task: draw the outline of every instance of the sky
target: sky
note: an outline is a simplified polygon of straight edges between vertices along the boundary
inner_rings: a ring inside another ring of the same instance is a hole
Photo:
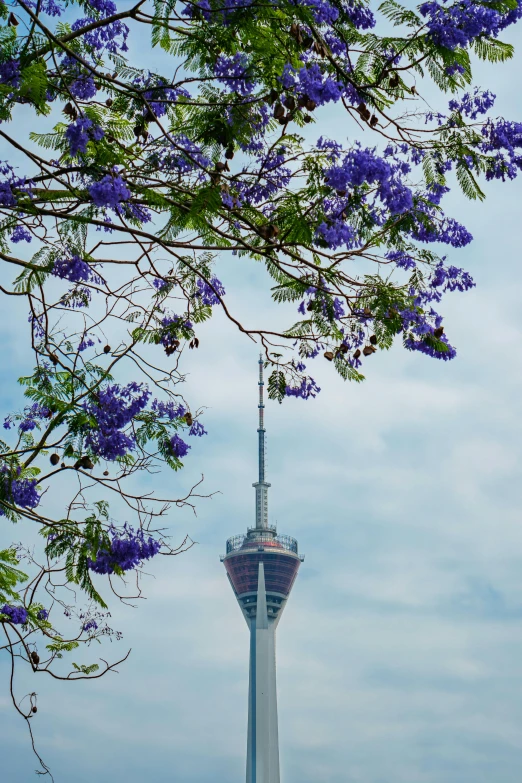
[[[316,361],[312,371],[322,390],[316,400],[267,404],[269,510],[280,532],[296,536],[305,558],[277,633],[281,783],[519,783],[522,764],[522,420],[520,409],[522,378],[522,277],[520,245],[522,181],[491,184],[485,204],[470,203],[456,192],[445,207],[475,235],[471,246],[451,254],[450,260],[472,272],[478,286],[469,293],[448,295],[443,306],[447,333],[459,357],[449,364],[406,352],[399,346],[371,357],[365,365],[367,379],[361,386],[342,383],[327,362]],[[23,672],[17,681],[20,693],[37,689],[39,710],[33,726],[39,747],[59,783],[143,783],[233,783],[244,780],[248,674],[248,632],[219,559],[227,538],[253,524],[257,413],[257,347],[218,316],[201,332],[201,348],[187,357],[187,398],[206,409],[204,419],[209,435],[195,443],[183,472],[156,477],[157,485],[179,496],[204,474],[204,492],[217,494],[197,502],[197,517],[188,508],[171,512],[173,543],[189,534],[198,544],[178,558],[156,558],[144,583],[147,598],[136,608],[113,604],[111,622],[124,639],[89,650],[90,660],[130,656],[117,673],[90,683],[56,683]],[[250,326],[281,318],[269,297],[263,269],[244,260],[223,258],[217,275],[228,285],[228,301]],[[0,660],[0,727],[3,781],[25,783],[33,779],[35,766],[24,725],[9,705],[5,660]],[[0,413],[4,415],[21,403],[13,378],[31,369],[30,356],[24,351],[25,317],[7,304],[1,324]],[[522,120],[519,77],[522,67],[522,46],[509,65],[478,68],[476,82],[497,94],[496,114]],[[340,138],[354,132],[334,109],[322,122]],[[0,547],[24,534],[22,528],[0,530]],[[520,26],[508,40],[522,43]]]

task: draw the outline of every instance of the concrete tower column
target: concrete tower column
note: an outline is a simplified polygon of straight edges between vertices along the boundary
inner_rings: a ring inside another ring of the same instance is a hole
[[[275,620],[268,616],[265,584],[264,565],[260,561],[258,572],[258,583],[256,616],[250,619],[250,661],[247,766],[246,783],[280,783],[276,675],[275,642]]]

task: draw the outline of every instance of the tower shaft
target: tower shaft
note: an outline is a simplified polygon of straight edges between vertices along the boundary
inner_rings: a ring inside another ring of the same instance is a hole
[[[264,565],[260,561],[258,573],[257,607],[256,616],[250,620],[250,652],[247,756],[246,783],[280,783],[277,702],[276,676],[275,639],[276,621],[268,617],[264,571]]]

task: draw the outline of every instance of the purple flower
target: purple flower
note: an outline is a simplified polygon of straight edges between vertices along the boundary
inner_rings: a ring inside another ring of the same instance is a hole
[[[214,71],[219,81],[224,83],[230,91],[235,91],[243,95],[249,95],[254,88],[254,82],[247,77],[248,65],[249,65],[247,55],[241,52],[237,52],[233,57],[228,57],[224,55],[219,56],[214,67]]]
[[[29,232],[25,227],[21,225],[17,225],[14,230],[11,236],[11,240],[14,244],[22,241],[31,242],[32,238],[31,234]]]
[[[91,281],[99,282],[99,278],[95,274],[87,262],[81,259],[76,254],[68,258],[57,259],[54,263],[52,270],[52,274],[63,279],[66,279],[74,282]]]
[[[98,393],[98,401],[90,403],[84,409],[95,419],[96,425],[88,428],[85,441],[86,446],[94,454],[108,460],[113,460],[124,456],[135,448],[135,441],[133,436],[123,431],[132,421],[136,415],[145,408],[150,397],[150,391],[141,384],[133,382],[124,387],[117,385],[109,386]]]
[[[92,121],[87,117],[82,116],[69,125],[65,133],[66,138],[68,142],[71,156],[75,156],[81,153],[86,153],[88,142],[92,140],[97,141],[104,137],[104,130],[98,126],[94,125]]]
[[[37,615],[37,619],[43,621],[47,620],[49,612],[45,609],[42,609],[38,611]]]
[[[191,447],[187,444],[176,434],[169,440],[169,450],[172,455],[178,459],[181,459],[186,456],[188,452]]]
[[[98,629],[98,625],[96,621],[93,619],[89,619],[83,626],[83,631],[97,630]],[[94,567],[96,564],[92,565],[94,566],[88,566],[93,570],[98,570]],[[99,573],[103,573],[104,572],[98,571]]]
[[[205,280],[199,277],[196,284],[197,288],[196,296],[198,296],[202,304],[206,306],[220,305],[220,297],[224,296],[226,292],[222,283],[218,279],[217,277],[213,276],[210,280],[210,284]]]
[[[286,396],[292,396],[304,399],[316,397],[321,390],[317,385],[314,379],[310,377],[303,377],[299,386],[286,386],[285,392]]]
[[[120,569],[124,572],[131,570],[141,565],[143,561],[153,557],[161,550],[161,543],[150,537],[146,538],[143,530],[134,531],[132,527],[125,525],[123,534],[111,527],[110,534],[112,538],[110,549],[99,549],[94,560],[89,558],[87,562],[88,568],[100,574],[114,574],[116,569]],[[91,624],[90,628],[95,628]]]
[[[28,614],[27,610],[23,607],[19,606],[11,606],[6,604],[0,609],[0,613],[6,615],[9,619],[11,623],[24,625],[27,621]]]
[[[18,60],[9,60],[0,64],[0,84],[6,84],[15,88],[19,87],[21,78],[20,71],[20,64]]]
[[[119,175],[113,176],[109,175],[105,175],[101,180],[92,184],[89,188],[89,192],[93,202],[98,207],[107,207],[112,208],[118,211],[122,202],[127,201],[131,198],[131,192],[124,181]]]

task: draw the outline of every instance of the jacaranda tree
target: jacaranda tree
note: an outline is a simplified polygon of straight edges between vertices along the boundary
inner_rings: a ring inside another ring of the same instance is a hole
[[[466,228],[442,210],[444,198],[453,183],[470,199],[483,199],[487,180],[513,180],[522,166],[522,124],[493,116],[495,95],[472,84],[472,60],[505,61],[513,50],[498,37],[522,16],[520,0],[429,0],[414,8],[389,0],[374,8],[360,0],[143,0],[136,3],[103,0],[2,0],[0,38],[0,255],[3,265],[0,292],[25,304],[19,331],[31,341],[35,369],[21,380],[28,403],[19,412],[6,413],[0,459],[0,506],[6,547],[0,554],[0,618],[5,652],[40,675],[74,679],[100,676],[112,667],[73,663],[75,648],[111,633],[106,621],[108,593],[120,595],[117,577],[138,579],[144,560],[185,550],[189,540],[170,547],[161,533],[170,504],[191,503],[196,490],[179,499],[137,495],[132,478],[160,462],[178,471],[194,437],[206,434],[200,416],[181,394],[183,351],[198,348],[200,325],[221,308],[232,326],[259,342],[270,370],[269,395],[281,402],[285,396],[312,397],[320,390],[306,368],[312,360],[329,362],[344,379],[358,381],[370,356],[400,338],[405,349],[448,361],[457,355],[438,308],[445,292],[472,288],[471,274],[452,264],[457,250],[473,240]],[[274,301],[295,313],[284,332],[267,323],[252,329],[230,309],[219,271],[220,256],[231,253],[265,265]],[[40,531],[41,549],[9,546],[10,524],[22,520]],[[315,119],[338,103],[335,137],[314,134]],[[13,691],[13,702],[29,724],[36,710],[35,695],[21,704]],[[111,496],[125,501],[127,518],[115,520],[110,511]],[[430,81],[440,105],[428,110],[423,95]]]

